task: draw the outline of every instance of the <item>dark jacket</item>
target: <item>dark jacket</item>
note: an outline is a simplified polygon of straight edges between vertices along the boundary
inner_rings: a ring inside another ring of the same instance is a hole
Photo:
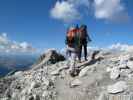
[[[83,32],[80,34],[84,34],[84,36],[80,36],[80,45],[87,45],[88,42],[91,42],[91,40],[88,34],[86,29],[84,29],[80,32]]]

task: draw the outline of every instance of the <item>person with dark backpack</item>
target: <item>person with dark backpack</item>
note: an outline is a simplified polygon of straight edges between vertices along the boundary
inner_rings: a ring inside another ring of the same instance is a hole
[[[78,56],[79,62],[81,62],[82,48],[83,46],[84,50],[84,58],[86,62],[87,60],[87,43],[90,42],[91,42],[91,40],[88,34],[87,30],[87,26],[85,25],[81,25],[80,29],[79,30],[79,46],[78,50],[79,48],[78,52]]]

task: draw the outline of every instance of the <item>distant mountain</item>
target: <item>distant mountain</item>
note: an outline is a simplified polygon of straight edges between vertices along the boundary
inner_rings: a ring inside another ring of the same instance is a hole
[[[38,55],[33,55],[29,54],[31,55],[25,54],[0,54],[0,76],[3,76],[12,71],[21,70],[25,70],[29,68],[29,66],[30,66],[35,62],[38,57]]]

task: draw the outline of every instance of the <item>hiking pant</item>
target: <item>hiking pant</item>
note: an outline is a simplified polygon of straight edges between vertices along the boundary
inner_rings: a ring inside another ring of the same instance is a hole
[[[72,70],[75,68],[76,58],[77,54],[75,48],[67,47],[67,51],[68,55],[67,54],[68,58],[68,61],[69,69]]]
[[[83,44],[85,45],[81,45],[79,46],[78,55],[78,59],[81,60],[82,50],[82,46],[84,49],[84,59],[87,60],[87,44]]]
[[[69,58],[69,69],[71,70],[75,69],[76,59],[76,53],[71,53],[71,56]]]

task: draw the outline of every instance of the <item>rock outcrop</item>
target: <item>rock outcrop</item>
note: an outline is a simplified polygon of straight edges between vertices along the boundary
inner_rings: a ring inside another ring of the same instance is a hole
[[[66,58],[62,55],[58,53],[57,52],[57,51],[53,49],[51,49],[47,50],[44,54],[42,54],[37,62],[37,64],[36,62],[33,66],[34,68],[38,68],[44,65],[47,65],[54,64],[60,61],[64,61]]]

